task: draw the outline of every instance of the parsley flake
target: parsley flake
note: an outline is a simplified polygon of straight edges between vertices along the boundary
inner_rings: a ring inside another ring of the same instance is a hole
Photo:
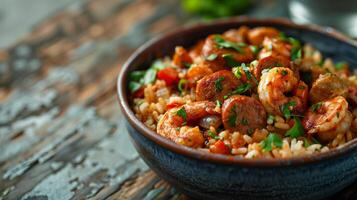
[[[267,152],[272,151],[274,147],[281,148],[282,148],[283,144],[282,140],[278,135],[274,133],[270,133],[261,143],[261,146],[263,150]]]
[[[238,44],[230,41],[225,40],[224,38],[219,35],[215,35],[213,39],[219,48],[224,48],[233,49],[239,52],[240,53],[244,53],[242,49],[241,50],[241,45]]]
[[[240,65],[240,63],[235,60],[234,59],[232,55],[230,54],[223,54],[222,56],[224,60],[225,60],[227,65],[230,67],[235,67]]]
[[[210,54],[209,56],[205,58],[206,60],[211,61],[215,60],[218,56],[217,54]]]
[[[292,115],[290,108],[291,107],[296,106],[296,102],[295,101],[291,101],[287,103],[282,105],[281,107],[281,111],[284,116],[286,119],[290,119],[290,118]]]
[[[245,63],[242,63],[241,67],[245,73],[247,77],[248,80],[253,80],[258,86],[258,81],[254,75],[250,72],[249,67],[246,66]]]
[[[238,94],[242,94],[249,90],[250,88],[251,90],[251,84],[247,83],[245,83],[239,86],[234,90],[227,95],[226,96],[227,98],[232,95]]]
[[[334,65],[335,69],[338,70],[344,69],[348,64],[346,62],[342,61],[343,62],[339,62]]]
[[[243,117],[241,120],[241,124],[244,125],[249,125],[249,123],[248,119],[247,119]]]
[[[183,92],[185,88],[185,83],[186,85],[187,81],[186,79],[180,79],[179,83],[178,84],[178,90],[181,92]]]
[[[207,135],[208,133],[209,137],[214,138],[212,139],[218,140],[221,138],[215,134],[215,133],[210,130],[208,130]]]
[[[286,132],[285,136],[290,136],[292,138],[296,138],[304,134],[304,129],[299,118],[295,117],[294,118],[294,122],[295,122],[293,127]]]
[[[314,112],[318,111],[321,107],[323,104],[322,102],[317,102],[319,103],[316,103],[311,106],[311,110]]]
[[[231,113],[231,114],[228,119],[228,125],[231,127],[235,127],[236,125],[237,116],[235,111],[237,107],[235,106],[237,105],[234,105],[232,110]]]
[[[216,105],[217,107],[221,107],[222,106],[222,102],[218,100],[216,100]]]
[[[223,87],[222,84],[223,79],[224,81],[224,77],[219,77],[219,78],[215,80],[214,85],[215,83],[215,89],[218,93],[218,91],[222,91]]]
[[[187,114],[185,108],[183,107],[181,108],[178,110],[177,109],[176,115],[177,115],[184,119],[185,123],[187,119]]]

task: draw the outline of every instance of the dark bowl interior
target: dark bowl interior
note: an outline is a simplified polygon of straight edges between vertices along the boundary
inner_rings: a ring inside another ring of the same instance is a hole
[[[203,159],[207,159],[211,161],[235,164],[262,165],[270,166],[284,164],[301,164],[312,161],[317,161],[325,159],[350,151],[357,149],[357,141],[355,140],[349,142],[344,148],[332,150],[326,153],[319,154],[318,156],[313,155],[305,156],[301,158],[281,159],[265,159],[249,160],[222,155],[210,154],[197,150],[178,145],[162,137],[148,128],[136,118],[130,107],[129,97],[130,93],[127,87],[128,80],[127,79],[129,73],[135,70],[148,68],[153,60],[155,59],[173,54],[175,46],[179,46],[189,47],[210,34],[221,33],[229,29],[245,25],[249,27],[266,26],[274,27],[282,31],[288,35],[296,38],[305,43],[311,43],[315,47],[322,52],[323,56],[331,58],[335,61],[347,61],[355,70],[357,66],[357,42],[347,37],[331,28],[324,28],[314,25],[297,25],[286,19],[255,19],[242,17],[240,18],[233,18],[225,20],[221,20],[210,23],[197,24],[193,26],[184,27],[179,30],[173,31],[162,36],[155,38],[141,46],[128,60],[124,65],[118,80],[118,92],[121,107],[129,122],[141,133],[158,144],[173,151],[187,155],[196,158]]]

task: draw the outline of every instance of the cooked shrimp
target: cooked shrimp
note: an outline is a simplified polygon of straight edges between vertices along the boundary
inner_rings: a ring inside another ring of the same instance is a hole
[[[197,82],[198,81],[204,77],[213,73],[213,71],[203,63],[196,65],[194,65],[188,69],[186,76],[187,81],[188,79],[189,87],[195,87]]]
[[[310,92],[310,99],[312,103],[316,103],[327,99],[330,99],[337,96],[341,96],[346,97],[347,95],[347,88],[348,90],[346,83],[340,78],[334,74],[330,73],[326,73],[328,74],[324,74],[320,75],[318,79],[314,82],[313,83]]]
[[[258,87],[258,92],[259,98],[262,103],[267,111],[272,114],[278,115],[282,115],[281,107],[285,104],[289,102],[294,102],[293,104],[295,105],[291,110],[295,112],[300,113],[304,111],[307,104],[307,92],[308,88],[304,82],[298,80],[291,69],[282,67],[276,67],[271,69],[267,72],[262,74]],[[291,98],[285,94],[292,94]]]
[[[240,28],[236,29],[231,29],[223,33],[223,36],[233,41],[238,43],[239,42],[243,42],[243,43],[247,42],[247,38],[249,30],[250,29],[246,26],[241,26]]]
[[[178,108],[174,108],[167,111],[159,121],[157,127],[157,133],[175,142],[176,143],[191,147],[201,147],[204,142],[204,138],[198,126],[194,126],[194,123],[205,117],[210,116],[221,116],[215,109],[216,106],[215,103],[207,101],[199,101],[186,104]]]
[[[348,110],[348,104],[345,98],[341,96],[338,96],[333,98],[319,103],[312,106],[309,110],[305,115],[302,123],[308,134],[312,135],[317,134],[320,140],[324,142],[328,142],[333,140],[339,133],[344,133],[348,131],[351,125],[352,119],[352,114]]]
[[[267,69],[275,67],[284,67],[289,68],[290,66],[290,60],[282,56],[267,56],[267,57],[260,59],[257,66],[255,67],[253,71],[254,75],[257,79],[260,79],[261,75],[261,72],[265,69]]]

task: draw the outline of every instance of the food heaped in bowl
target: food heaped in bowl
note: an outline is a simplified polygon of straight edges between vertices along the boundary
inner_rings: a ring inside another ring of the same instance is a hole
[[[141,46],[125,63],[118,78],[118,91],[119,103],[125,116],[127,128],[135,147],[144,161],[163,179],[188,196],[198,199],[240,199],[244,200],[255,199],[322,199],[330,196],[341,190],[357,180],[357,140],[354,139],[337,148],[330,148],[325,152],[301,156],[281,157],[266,157],[257,155],[258,159],[247,159],[242,148],[243,154],[233,154],[232,150],[222,152],[230,154],[210,153],[210,148],[204,148],[205,143],[199,147],[190,147],[176,143],[169,139],[158,134],[155,126],[160,119],[142,120],[135,111],[137,106],[134,102],[134,96],[139,97],[145,90],[141,89],[134,93],[129,90],[143,88],[144,80],[154,80],[151,84],[152,96],[154,100],[157,94],[174,91],[181,98],[177,91],[175,82],[186,78],[178,73],[179,79],[169,77],[168,81],[174,80],[171,87],[154,87],[155,81],[159,80],[162,85],[166,85],[166,78],[157,79],[160,68],[173,67],[170,60],[164,59],[175,54],[175,46],[182,46],[189,52],[192,47],[201,40],[212,34],[221,34],[231,29],[237,29],[245,25],[250,29],[257,27],[272,27],[284,33],[287,38],[292,37],[302,42],[311,44],[319,50],[324,57],[330,57],[336,64],[340,61],[347,61],[352,69],[356,69],[357,63],[357,42],[352,40],[333,30],[312,25],[297,25],[287,20],[277,19],[232,18],[180,28],[148,42]],[[280,149],[278,136],[282,142],[285,137],[290,140],[302,140],[298,137],[285,136],[284,132],[270,131],[275,134],[268,139],[267,149],[262,155],[274,154],[277,150],[280,156],[286,146],[284,141]],[[155,100],[149,104],[141,104],[141,109],[147,109],[148,116],[153,117],[163,115],[166,111],[165,107],[159,112],[154,109],[161,107]],[[186,122],[179,126],[197,126],[204,139],[210,128],[204,128],[201,123],[187,120],[188,116],[186,111]],[[319,146],[312,138],[319,140],[318,134],[312,133],[310,141],[306,130],[304,134],[308,142],[303,142],[311,148],[315,148]],[[299,80],[303,80],[311,88],[307,80],[314,77],[314,71],[306,69],[307,73],[299,73]],[[303,115],[290,112],[290,120],[292,124],[297,116],[304,126]],[[179,110],[182,106],[179,101],[172,101],[172,109]],[[149,68],[155,69],[148,73],[139,72],[133,77],[130,73],[139,70],[145,71]],[[270,125],[274,127],[278,119],[270,117]],[[183,80],[180,86],[188,92],[188,87]],[[216,132],[212,137],[217,142],[221,136]],[[238,66],[245,69],[250,68],[250,61],[244,61],[246,67]],[[208,54],[207,59],[215,60],[218,56]],[[222,80],[217,82],[218,88],[225,86]],[[342,95],[350,105],[351,97]],[[306,57],[309,51],[305,50],[300,57]],[[228,68],[227,72],[222,73],[225,78],[232,68]],[[239,96],[253,97],[248,93],[243,93]],[[323,65],[332,66],[330,61],[325,61]],[[294,147],[298,148],[301,142],[296,142]],[[284,96],[291,97],[291,93],[287,92]],[[318,53],[312,53],[314,58],[318,57]],[[207,112],[218,112],[208,108]],[[321,142],[325,146],[332,142]],[[328,77],[321,80],[334,80]],[[310,107],[316,103],[308,102]],[[222,150],[226,149],[225,139],[224,144]],[[192,81],[197,87],[198,81]],[[185,116],[181,110],[179,116]],[[155,62],[159,57],[162,62]],[[242,102],[239,98],[233,101]],[[222,114],[214,115],[222,118]],[[184,97],[183,103],[188,103]],[[218,102],[210,101],[212,105]],[[318,103],[314,110],[320,107]],[[321,152],[322,146],[316,152]],[[242,77],[246,74],[243,69]],[[142,74],[146,74],[143,81]],[[343,64],[338,64],[342,69]],[[297,52],[297,58],[301,55]],[[250,84],[256,84],[254,80]],[[212,117],[208,122],[212,123]],[[245,137],[241,141],[245,140],[249,137]],[[294,125],[288,123],[290,127]],[[159,63],[168,63],[163,65]]]
[[[345,61],[334,62],[328,58],[324,58],[321,53],[310,44],[302,44],[299,40],[284,33],[273,27],[260,27],[250,28],[243,26],[230,29],[221,34],[212,34],[188,48],[176,46],[174,55],[165,55],[155,60],[149,69],[133,71],[129,77],[129,87],[131,91],[132,107],[136,115],[146,126],[178,144],[213,153],[232,155],[247,158],[287,158],[324,152],[341,147],[347,142],[353,140],[357,135],[357,75]]]

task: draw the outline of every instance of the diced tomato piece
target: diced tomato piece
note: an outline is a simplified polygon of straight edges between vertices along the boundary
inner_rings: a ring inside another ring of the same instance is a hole
[[[230,153],[230,149],[225,145],[223,141],[219,140],[213,144],[210,148],[210,151],[213,153],[224,154],[228,154]]]
[[[141,88],[134,92],[133,95],[134,98],[144,98],[144,89],[142,86]]]
[[[169,109],[181,106],[182,105],[184,104],[180,102],[176,102],[174,101],[167,104],[167,109]]]
[[[158,70],[157,77],[158,79],[163,80],[166,82],[166,85],[171,86],[178,83],[179,82],[179,78],[178,73],[175,69],[171,67],[168,67],[163,69],[159,71]]]

